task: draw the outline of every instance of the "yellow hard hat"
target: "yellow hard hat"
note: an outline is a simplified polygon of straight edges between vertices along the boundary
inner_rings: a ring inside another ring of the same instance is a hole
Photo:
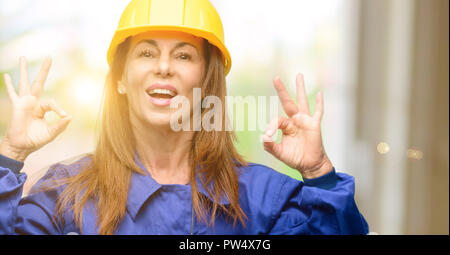
[[[224,58],[225,74],[227,75],[231,68],[231,56],[224,43],[224,32],[221,20],[214,6],[207,0],[132,0],[125,9],[120,19],[118,27],[115,33],[107,53],[107,60],[109,65],[111,65],[115,52],[119,44],[123,42],[127,37],[132,36],[149,31],[176,31],[185,32],[205,39],[218,48],[222,53]]]

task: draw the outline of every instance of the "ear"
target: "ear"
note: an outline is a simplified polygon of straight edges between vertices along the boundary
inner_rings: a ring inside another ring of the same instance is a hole
[[[126,87],[124,83],[120,80],[118,82],[118,89],[117,87],[119,94],[126,94]]]

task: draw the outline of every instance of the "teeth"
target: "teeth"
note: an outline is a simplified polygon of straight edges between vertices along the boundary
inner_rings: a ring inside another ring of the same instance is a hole
[[[167,94],[172,96],[176,96],[176,93],[170,90],[164,89],[153,89],[149,91],[149,93],[150,95],[158,93],[159,94]]]

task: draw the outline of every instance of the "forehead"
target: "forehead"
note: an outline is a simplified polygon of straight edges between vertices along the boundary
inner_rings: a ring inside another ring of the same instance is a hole
[[[149,40],[153,40],[157,42],[168,42],[172,43],[185,42],[191,44],[195,47],[200,50],[203,43],[203,39],[187,33],[175,31],[150,31],[148,32],[142,33],[132,37],[131,43],[133,48],[142,42]]]

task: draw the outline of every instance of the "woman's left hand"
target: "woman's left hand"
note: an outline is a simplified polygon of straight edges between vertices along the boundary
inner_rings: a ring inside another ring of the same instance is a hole
[[[324,149],[321,134],[321,122],[323,114],[323,97],[320,91],[316,97],[316,110],[312,117],[310,112],[304,85],[304,79],[302,74],[298,74],[296,78],[297,98],[298,106],[292,101],[279,77],[274,78],[274,84],[284,110],[289,118],[279,117],[272,120],[266,130],[266,132],[262,137],[264,144],[264,149],[289,166],[300,171],[302,177],[310,179],[319,177],[331,171],[333,167]],[[271,139],[278,129],[282,129],[282,140],[280,144],[277,144]]]

